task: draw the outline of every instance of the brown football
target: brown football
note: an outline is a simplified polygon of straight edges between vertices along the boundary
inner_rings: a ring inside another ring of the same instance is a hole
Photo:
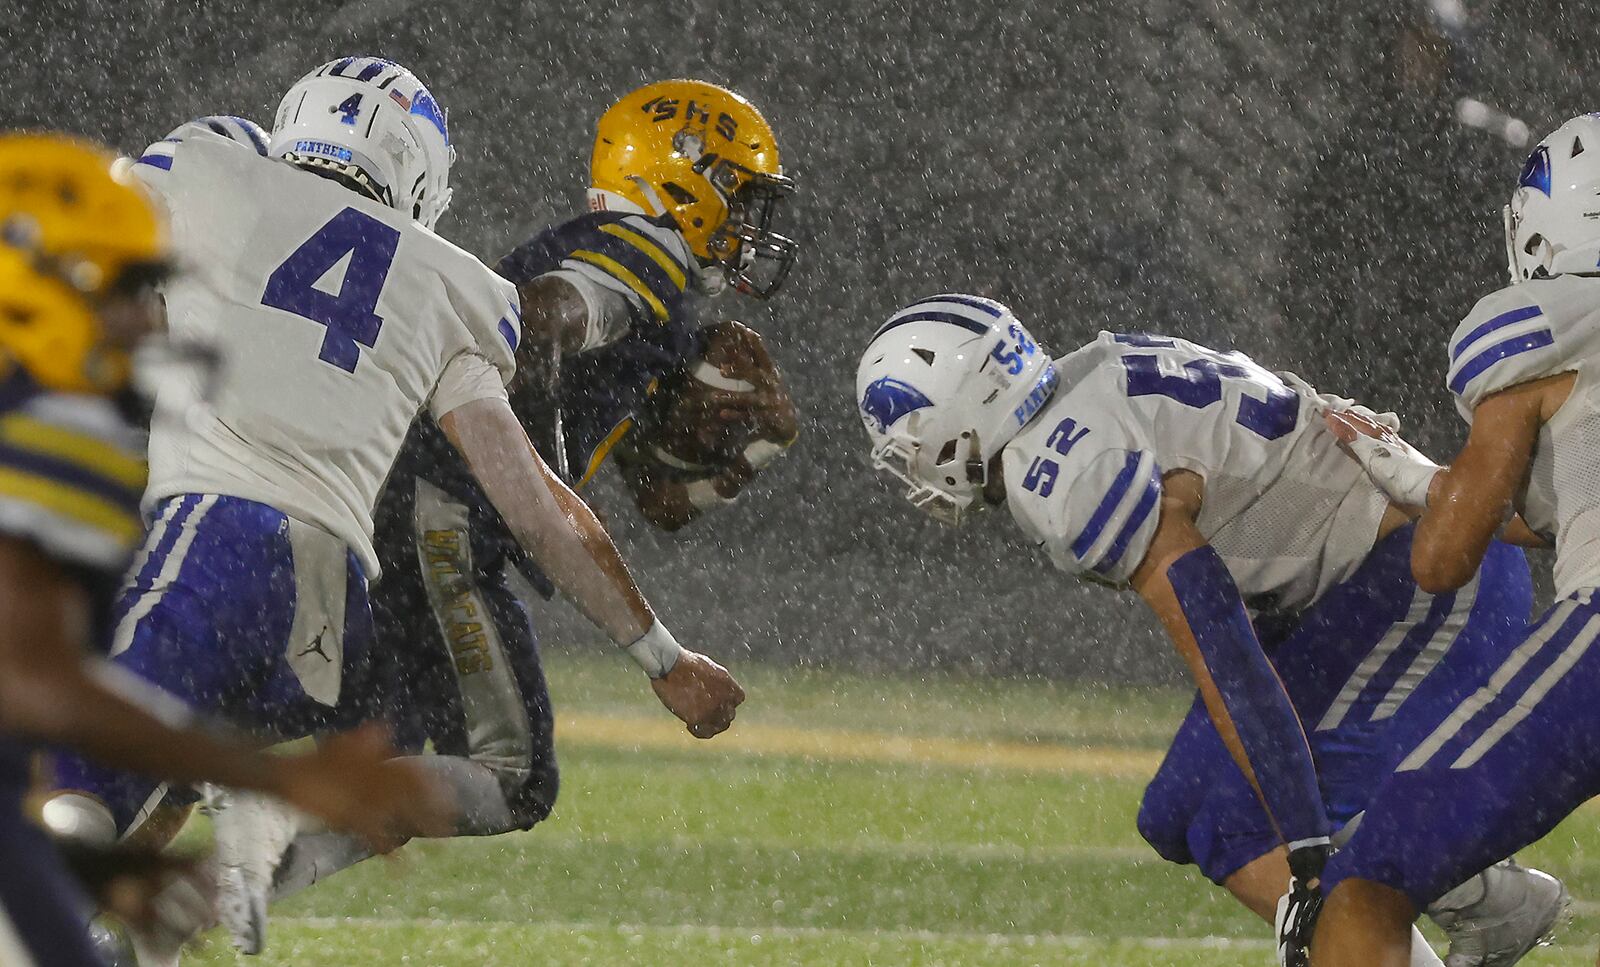
[[[658,391],[658,417],[655,430],[648,442],[651,454],[661,462],[682,470],[697,472],[724,468],[740,457],[746,446],[762,432],[749,420],[727,420],[723,412],[731,399],[754,396],[759,388],[773,386],[780,377],[757,332],[740,323],[727,320],[704,328],[705,347],[702,356],[668,377]]]

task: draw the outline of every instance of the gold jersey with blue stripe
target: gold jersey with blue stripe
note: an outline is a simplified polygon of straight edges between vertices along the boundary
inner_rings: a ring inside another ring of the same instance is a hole
[[[119,573],[144,532],[139,507],[146,479],[143,435],[132,427],[113,403],[102,397],[43,391],[19,371],[0,381],[0,533],[29,541],[62,565],[97,572]]]

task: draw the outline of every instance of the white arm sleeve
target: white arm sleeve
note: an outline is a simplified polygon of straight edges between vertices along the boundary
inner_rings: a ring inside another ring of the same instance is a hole
[[[483,355],[469,351],[459,353],[448,361],[436,385],[428,404],[431,414],[437,419],[465,404],[482,399],[507,399],[501,371]]]

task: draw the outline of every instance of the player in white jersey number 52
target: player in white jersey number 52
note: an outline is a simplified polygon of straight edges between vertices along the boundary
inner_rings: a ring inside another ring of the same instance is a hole
[[[1267,921],[1292,880],[1297,901],[1310,904],[1330,833],[1363,809],[1375,776],[1387,770],[1394,731],[1453,699],[1460,670],[1490,661],[1522,630],[1532,599],[1527,567],[1518,549],[1497,544],[1471,588],[1435,596],[1418,589],[1406,567],[1412,531],[1408,516],[1373,485],[1318,418],[1324,409],[1353,407],[1235,352],[1218,352],[1174,337],[1105,333],[1076,351],[1052,361],[1004,305],[967,295],[945,293],[895,313],[870,341],[858,370],[857,399],[878,466],[908,484],[907,498],[945,521],[956,521],[983,503],[1005,503],[1021,528],[1064,571],[1099,583],[1131,587],[1150,605],[1188,665],[1201,693],[1140,805],[1139,830],[1165,859],[1194,865]],[[1560,884],[1508,864],[1482,873],[1469,892],[1446,898],[1430,910],[1452,936],[1452,965],[1499,963],[1470,952],[1519,947],[1549,926],[1535,915],[1486,933],[1482,913],[1506,895],[1523,896],[1529,883]],[[1438,962],[1419,940],[1419,963]]]

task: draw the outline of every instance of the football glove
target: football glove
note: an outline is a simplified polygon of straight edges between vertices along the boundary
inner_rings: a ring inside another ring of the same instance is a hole
[[[1322,844],[1302,847],[1291,851],[1289,857],[1291,876],[1289,891],[1279,900],[1275,921],[1278,961],[1282,967],[1309,967],[1309,952],[1311,941],[1324,899],[1318,883],[1331,849]]]

